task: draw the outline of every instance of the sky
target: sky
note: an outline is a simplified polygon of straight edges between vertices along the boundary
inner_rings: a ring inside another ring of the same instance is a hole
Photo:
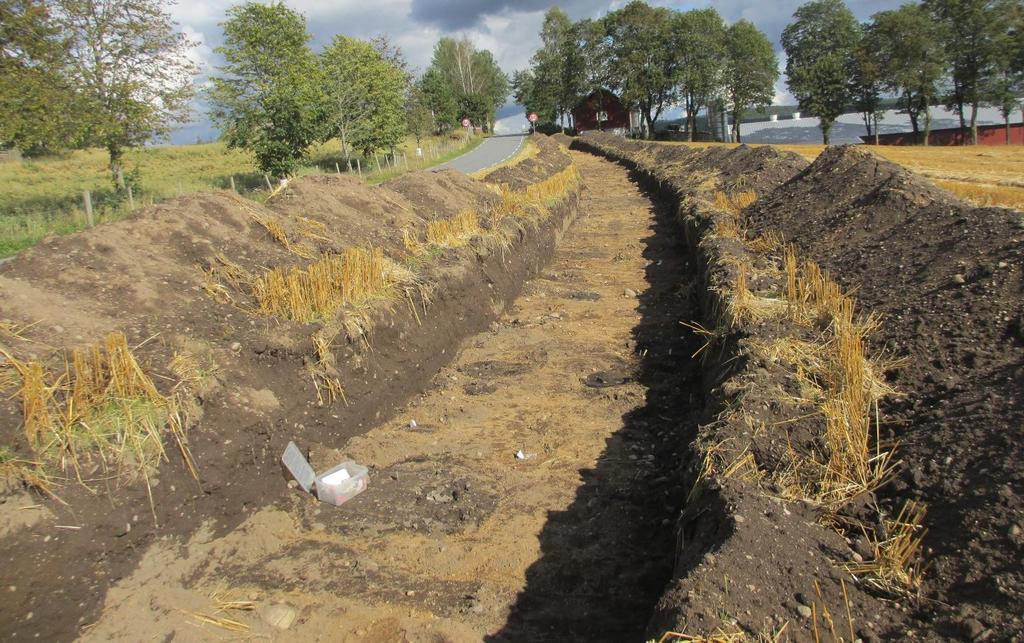
[[[625,0],[564,0],[558,3],[546,0],[287,0],[286,4],[304,15],[313,39],[311,45],[316,52],[336,34],[368,39],[382,32],[400,47],[415,72],[422,72],[429,64],[434,45],[441,36],[467,37],[477,48],[490,50],[505,73],[527,68],[531,56],[540,43],[538,35],[545,11],[552,6],[560,6],[574,20],[598,17],[625,4]],[[215,73],[219,58],[213,50],[222,42],[221,24],[228,8],[239,2],[228,0],[182,0],[170,8],[170,13],[185,34],[197,43],[191,54],[202,70],[201,77]],[[684,11],[692,8],[715,7],[728,24],[740,19],[750,20],[772,39],[781,55],[779,39],[783,29],[803,0],[725,0],[714,2],[688,2],[652,0],[648,3]],[[175,132],[170,139],[175,143],[188,143],[216,138],[217,134],[203,114],[199,103],[193,122]],[[866,20],[874,12],[898,7],[904,0],[847,0],[859,20]],[[521,111],[508,104],[499,114],[506,129],[522,120]],[[777,86],[776,103],[793,103],[781,78]]]

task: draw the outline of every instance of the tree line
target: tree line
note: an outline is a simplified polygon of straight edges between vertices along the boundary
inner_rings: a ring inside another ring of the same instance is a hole
[[[1018,0],[924,0],[874,14],[868,22],[860,24],[842,0],[815,0],[800,7],[782,35],[782,44],[787,56],[786,72],[790,89],[802,108],[818,116],[826,145],[835,120],[851,106],[861,113],[869,136],[876,135],[884,97],[895,96],[902,111],[907,113],[919,141],[927,144],[931,125],[931,107],[942,105],[956,113],[962,129],[971,131],[972,141],[976,144],[978,110],[982,105],[998,108],[1008,128],[1011,113],[1019,106],[1024,117],[1024,105],[1018,101],[1024,92],[1024,5]]]
[[[977,117],[980,106],[998,107],[1006,123],[1024,91],[1024,5],[1018,0],[924,0],[874,14],[869,21],[861,25],[842,0],[814,0],[801,6],[782,35],[787,85],[804,113],[819,117],[824,142],[828,144],[833,124],[842,113],[861,112],[869,136],[878,134],[878,122],[887,98],[895,98],[922,142],[927,142],[932,107],[943,104],[957,114],[962,128],[977,140]],[[558,8],[547,11],[540,34],[542,45],[533,55],[529,69],[513,74],[514,97],[548,126],[571,121],[572,108],[601,88],[617,92],[625,106],[641,113],[648,136],[668,108],[682,108],[689,140],[696,138],[699,111],[710,115],[729,112],[735,140],[739,141],[739,124],[745,111],[771,105],[780,66],[771,41],[746,19],[727,25],[714,8],[680,12],[635,0],[599,19],[574,22]]]
[[[585,98],[606,89],[616,92],[627,107],[638,110],[651,137],[656,123],[671,106],[684,107],[689,140],[697,136],[697,113],[703,108],[708,114],[728,109],[735,124],[747,109],[764,108],[772,103],[779,64],[770,40],[749,21],[741,20],[728,26],[714,8],[681,12],[636,0],[598,19],[586,19],[573,23],[562,9],[552,8],[546,13],[540,34],[542,44],[532,57],[530,69],[516,72],[512,81],[515,98],[529,111],[537,113],[540,124],[571,123],[571,110]],[[734,125],[734,137],[739,138],[738,127]]]
[[[318,53],[313,53],[304,16],[281,3],[266,5],[251,1],[230,8],[223,23],[224,43],[215,50],[224,60],[203,91],[196,88],[197,65],[188,57],[194,44],[172,23],[165,0],[0,0],[0,144],[33,153],[90,147],[106,148],[114,181],[124,189],[123,152],[167,135],[176,125],[189,121],[193,101],[199,93],[210,105],[210,115],[229,146],[251,151],[260,170],[281,177],[292,174],[314,144],[338,139],[346,157],[352,150],[365,155],[393,149],[407,134],[420,138],[453,130],[463,118],[489,129],[509,92],[509,82],[489,51],[475,49],[469,41],[443,38],[436,44],[430,67],[416,80],[401,52],[383,35],[369,41],[338,35]]]

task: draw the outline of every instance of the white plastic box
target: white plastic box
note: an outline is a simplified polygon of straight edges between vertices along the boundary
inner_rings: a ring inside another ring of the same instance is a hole
[[[317,497],[320,501],[335,505],[341,505],[366,489],[368,484],[368,468],[351,461],[346,461],[317,476],[315,484]]]

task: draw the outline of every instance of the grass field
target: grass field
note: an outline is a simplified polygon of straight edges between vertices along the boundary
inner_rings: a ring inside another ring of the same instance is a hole
[[[101,150],[82,150],[56,157],[0,164],[0,257],[7,256],[34,244],[47,235],[73,232],[86,225],[82,191],[90,191],[96,222],[106,222],[122,218],[130,212],[126,198],[115,190],[108,170],[106,153]],[[238,191],[258,200],[266,195],[266,183],[247,153],[228,149],[222,142],[196,145],[151,147],[133,150],[126,155],[125,166],[129,181],[134,176],[134,199],[136,207],[203,190],[230,188],[232,178]],[[416,160],[414,140],[407,141],[398,149],[408,157],[409,169],[419,169],[448,160],[479,144],[483,139],[478,136],[465,145],[440,136],[423,142],[424,158]],[[299,175],[336,171],[336,164],[346,173],[347,165],[338,144],[331,142],[314,149],[308,164],[300,168]],[[376,160],[372,158],[359,161],[367,181],[378,182],[404,172],[404,166],[376,171]]]
[[[869,151],[906,167],[930,179],[939,186],[976,205],[1009,207],[1024,210],[1024,146],[876,146],[863,146]],[[812,162],[823,151],[824,145],[774,145],[778,149],[793,152]],[[682,145],[707,146],[731,144],[711,143],[676,143]]]

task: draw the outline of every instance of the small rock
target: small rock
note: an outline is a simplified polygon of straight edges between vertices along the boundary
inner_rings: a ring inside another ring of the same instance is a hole
[[[623,292],[623,296],[631,298],[635,298],[637,295],[636,291],[633,290],[629,288],[625,288]]]
[[[800,616],[804,618],[811,618],[813,612],[812,612],[811,608],[805,605],[797,605],[797,611]]]
[[[379,571],[379,566],[376,562],[371,559],[367,558],[361,558],[357,560],[357,568],[367,573],[374,573]]]
[[[415,596],[416,592],[413,590],[409,590],[405,592],[405,594],[407,597],[411,597]]]
[[[294,480],[289,480],[287,483],[287,487],[290,489],[294,489],[298,487],[299,486],[297,481],[293,479]]]
[[[967,631],[968,635],[972,640],[980,636],[984,632],[985,628],[983,624],[978,620],[974,618],[969,618],[964,621],[963,624]]]
[[[863,562],[863,556],[857,552],[853,552],[851,557],[853,561],[858,563]]]
[[[952,283],[957,285],[961,285],[966,283],[966,278],[961,274],[955,274],[951,279]]]
[[[277,629],[285,630],[291,627],[295,620],[297,613],[295,609],[289,605],[281,603],[276,603],[268,606],[260,612],[261,618],[268,624]]]
[[[240,351],[242,346],[239,342],[234,342],[230,345],[230,349],[234,352],[238,352]]]

